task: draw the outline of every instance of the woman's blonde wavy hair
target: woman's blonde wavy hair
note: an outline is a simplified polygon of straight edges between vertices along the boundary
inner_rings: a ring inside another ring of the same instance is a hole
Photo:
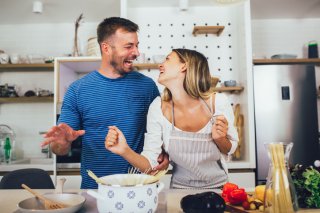
[[[201,98],[205,100],[209,98],[212,93],[211,89],[211,77],[208,64],[206,57],[202,54],[194,50],[184,49],[173,49],[172,51],[176,53],[179,58],[181,63],[186,63],[186,73],[185,78],[183,84],[184,89],[188,95],[196,99]],[[168,88],[165,88],[162,96],[162,100],[167,101],[172,100],[172,94]]]

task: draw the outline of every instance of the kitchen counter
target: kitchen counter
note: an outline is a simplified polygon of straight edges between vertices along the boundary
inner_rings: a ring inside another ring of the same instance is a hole
[[[197,190],[188,191],[184,190],[177,190],[169,189],[167,190],[163,190],[159,195],[159,203],[158,208],[156,212],[159,213],[164,213],[168,212],[173,213],[181,213],[182,211],[180,208],[180,201],[182,197],[188,194],[202,192]],[[1,212],[6,213],[21,213],[17,207],[18,202],[33,196],[30,193],[24,190],[0,190],[0,204]],[[92,197],[87,194],[85,190],[74,189],[76,190],[68,190],[64,192],[80,193],[86,198],[86,202],[82,208],[78,213],[97,213],[96,200]],[[320,213],[320,209],[316,210],[316,209],[307,209],[297,211],[300,213]],[[52,193],[54,190],[35,190],[41,193]]]
[[[38,168],[42,169],[46,171],[53,171],[54,169],[53,159],[51,158],[29,158],[25,159],[22,159],[14,161],[13,160],[10,164],[6,164],[4,163],[0,164],[0,173],[10,172],[11,171],[19,169],[32,168]]]

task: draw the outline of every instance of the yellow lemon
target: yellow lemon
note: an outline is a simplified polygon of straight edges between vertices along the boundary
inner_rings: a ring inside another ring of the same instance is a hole
[[[259,185],[255,187],[255,193],[254,191],[255,198],[256,198],[263,202],[264,200],[264,195],[266,187],[265,185]]]

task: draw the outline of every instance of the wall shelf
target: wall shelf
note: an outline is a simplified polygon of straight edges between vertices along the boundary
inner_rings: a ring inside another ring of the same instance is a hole
[[[54,98],[52,97],[39,97],[35,96],[33,97],[0,97],[0,104],[7,103],[40,103],[53,102]]]
[[[226,27],[222,26],[194,26],[194,28],[192,34],[195,36],[199,34],[216,34],[217,36],[221,36],[220,35],[224,29]]]
[[[0,67],[0,72],[17,71],[53,71],[54,69],[54,64],[52,63],[45,63],[43,64],[1,64]]]
[[[244,90],[244,87],[243,87],[237,86],[239,87],[217,87],[213,88],[213,91],[220,92],[232,92],[230,93],[235,92],[240,92]]]
[[[159,64],[153,63],[138,63],[133,65],[136,70],[152,69],[158,69]]]
[[[253,62],[254,65],[258,65],[273,64],[316,64],[318,67],[320,64],[320,58],[300,58],[296,59],[254,59]]]

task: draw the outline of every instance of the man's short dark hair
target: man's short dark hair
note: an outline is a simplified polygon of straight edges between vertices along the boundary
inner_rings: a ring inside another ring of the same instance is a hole
[[[115,33],[120,28],[128,32],[137,32],[139,29],[138,25],[131,21],[127,19],[119,17],[111,17],[105,19],[98,25],[97,32],[97,39],[99,44],[104,41]]]

